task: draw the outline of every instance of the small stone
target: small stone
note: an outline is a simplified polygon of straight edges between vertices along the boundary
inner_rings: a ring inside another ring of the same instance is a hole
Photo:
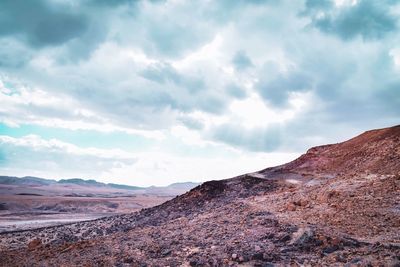
[[[264,253],[255,253],[254,255],[253,253],[252,259],[255,260],[263,260],[264,259],[263,254]]]
[[[299,201],[299,205],[305,207],[309,202],[307,200],[303,199]]]
[[[331,246],[329,246],[323,249],[323,253],[328,254],[332,253],[338,250],[339,248],[339,246],[335,245]]]
[[[341,242],[341,239],[336,237],[332,238],[331,244],[334,246],[339,246]]]
[[[194,259],[192,260],[190,260],[189,265],[192,266],[197,266],[198,265],[198,261]]]
[[[287,234],[283,236],[279,239],[279,241],[284,242],[289,241],[291,238],[291,236]]]
[[[392,267],[396,267],[400,266],[400,260],[396,259],[397,258],[392,258],[387,264],[387,266]]]
[[[31,241],[30,241],[28,245],[28,249],[31,250],[33,250],[41,246],[42,244],[41,240],[39,239],[35,239]]]
[[[311,238],[313,237],[314,233],[311,228],[307,227],[303,228],[299,228],[299,230],[293,234],[292,239],[290,242],[291,245],[303,245],[310,241]]]
[[[293,203],[291,202],[287,204],[286,209],[289,211],[295,211],[296,209],[296,205]]]
[[[169,249],[164,249],[161,251],[161,255],[164,256],[169,256],[167,255],[171,254],[171,250]]]
[[[346,262],[346,258],[342,255],[344,254],[339,253],[335,256],[335,260],[338,262]]]
[[[134,259],[131,257],[127,257],[129,258],[125,258],[124,261],[123,259],[124,263],[133,263]]]
[[[274,255],[270,253],[263,253],[263,260],[268,261],[273,261],[274,259]]]
[[[233,260],[237,259],[238,255],[235,253],[233,253],[231,257],[232,257]]]

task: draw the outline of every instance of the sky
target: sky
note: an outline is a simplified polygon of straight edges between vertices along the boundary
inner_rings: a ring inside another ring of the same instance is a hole
[[[76,177],[140,186],[165,185],[176,182],[222,179],[284,163],[294,159],[312,146],[343,141],[370,129],[392,126],[400,123],[400,1],[392,0],[251,0],[186,1],[180,0],[137,1],[131,0],[1,0],[0,5],[0,175],[24,176],[28,175],[56,179]]]

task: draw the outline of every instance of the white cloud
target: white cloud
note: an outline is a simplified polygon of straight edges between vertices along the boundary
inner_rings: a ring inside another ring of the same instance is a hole
[[[347,5],[351,5],[352,6],[357,4],[358,2],[358,0],[334,0],[335,5],[339,7]]]
[[[166,185],[175,182],[182,182],[186,181],[203,182],[208,180],[229,178],[245,173],[257,171],[269,166],[275,166],[289,161],[297,157],[298,153],[239,153],[226,157],[180,157],[160,152],[161,153],[144,153],[140,154],[138,162],[134,165],[116,167],[101,174],[101,179],[105,181],[116,181],[109,177],[122,177],[117,181],[127,184],[133,184],[142,186],[155,185]]]
[[[182,58],[178,60],[173,60],[171,64],[179,70],[186,70],[190,69],[197,68],[202,64],[207,66],[212,65],[218,65],[222,63],[220,59],[224,57],[224,53],[221,51],[222,49],[223,40],[221,35],[217,34],[212,41],[199,48],[199,49],[190,53]]]
[[[7,136],[0,136],[0,151],[5,152],[5,159],[8,163],[6,168],[2,168],[3,175],[35,175],[50,178],[78,177],[95,179],[99,181],[143,186],[158,185],[165,185],[175,182],[193,181],[202,182],[207,180],[227,178],[286,162],[296,157],[297,153],[245,153],[238,151],[229,150],[225,156],[216,156],[211,154],[203,156],[190,156],[192,157],[174,155],[160,151],[132,153],[117,149],[84,148],[55,139],[45,140],[33,134],[19,138],[15,138]]]
[[[289,120],[294,118],[298,112],[305,111],[307,104],[307,98],[305,94],[293,94],[289,101],[291,104],[290,108],[283,110],[275,110],[267,106],[265,102],[261,98],[258,94],[252,93],[248,98],[241,100],[236,100],[232,102],[229,108],[231,115],[231,121],[236,121],[234,122],[239,123],[248,129],[260,127],[267,127],[272,124],[279,123],[284,123]]]
[[[42,151],[51,153],[54,152],[59,152],[69,154],[73,156],[91,156],[104,159],[125,160],[129,162],[135,159],[135,155],[131,153],[126,152],[119,149],[107,149],[109,150],[94,148],[93,147],[87,148],[82,148],[72,144],[68,143],[55,139],[46,140],[36,135],[27,135],[20,138],[16,138],[8,136],[0,135],[0,140],[1,144],[11,145],[12,146],[29,148],[38,151]]]
[[[394,64],[396,69],[400,70],[400,48],[395,48],[391,50],[390,49],[389,55],[392,57],[393,61]]]
[[[32,175],[36,175],[47,178],[83,177],[84,178],[97,178],[101,172],[118,166],[135,164],[137,157],[136,155],[119,149],[101,149],[92,147],[84,148],[55,139],[46,140],[34,135],[29,135],[17,138],[6,136],[0,136],[0,148],[2,159],[2,164],[6,164],[2,169],[2,175],[17,175],[21,176]]]
[[[67,95],[63,94],[58,94],[34,88],[29,88],[15,82],[7,88],[2,81],[0,84],[0,101],[3,105],[0,105],[0,122],[4,123],[12,127],[17,127],[22,124],[29,124],[74,130],[92,130],[109,133],[114,132],[123,132],[128,134],[137,135],[152,139],[159,140],[165,139],[165,135],[162,131],[156,130],[148,130],[122,127],[114,123],[109,119],[96,115],[95,111],[90,110],[84,107],[74,99]],[[3,79],[10,83],[10,79]]]

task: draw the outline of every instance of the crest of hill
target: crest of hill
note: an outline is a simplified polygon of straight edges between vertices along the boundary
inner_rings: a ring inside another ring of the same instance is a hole
[[[20,177],[8,176],[0,176],[0,184],[13,185],[35,185],[40,186],[54,184],[58,182],[54,180],[41,178],[37,177],[27,176],[19,178]]]
[[[304,154],[295,160],[283,165],[262,170],[260,173],[271,175],[282,173],[315,174],[328,174],[332,175],[341,174],[369,173],[376,174],[398,174],[400,171],[400,125],[391,127],[367,131],[362,134],[344,142],[339,143],[314,147],[310,149]]]

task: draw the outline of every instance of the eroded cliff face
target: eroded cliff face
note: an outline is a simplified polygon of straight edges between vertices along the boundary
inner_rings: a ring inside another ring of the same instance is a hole
[[[296,160],[284,165],[225,180],[207,182],[182,195],[155,207],[132,213],[93,221],[23,232],[4,234],[0,236],[0,264],[6,266],[40,265],[135,266],[233,266],[241,264],[249,266],[311,265],[316,266],[336,264],[340,266],[399,266],[400,258],[400,126],[367,132],[346,142],[313,148]]]

